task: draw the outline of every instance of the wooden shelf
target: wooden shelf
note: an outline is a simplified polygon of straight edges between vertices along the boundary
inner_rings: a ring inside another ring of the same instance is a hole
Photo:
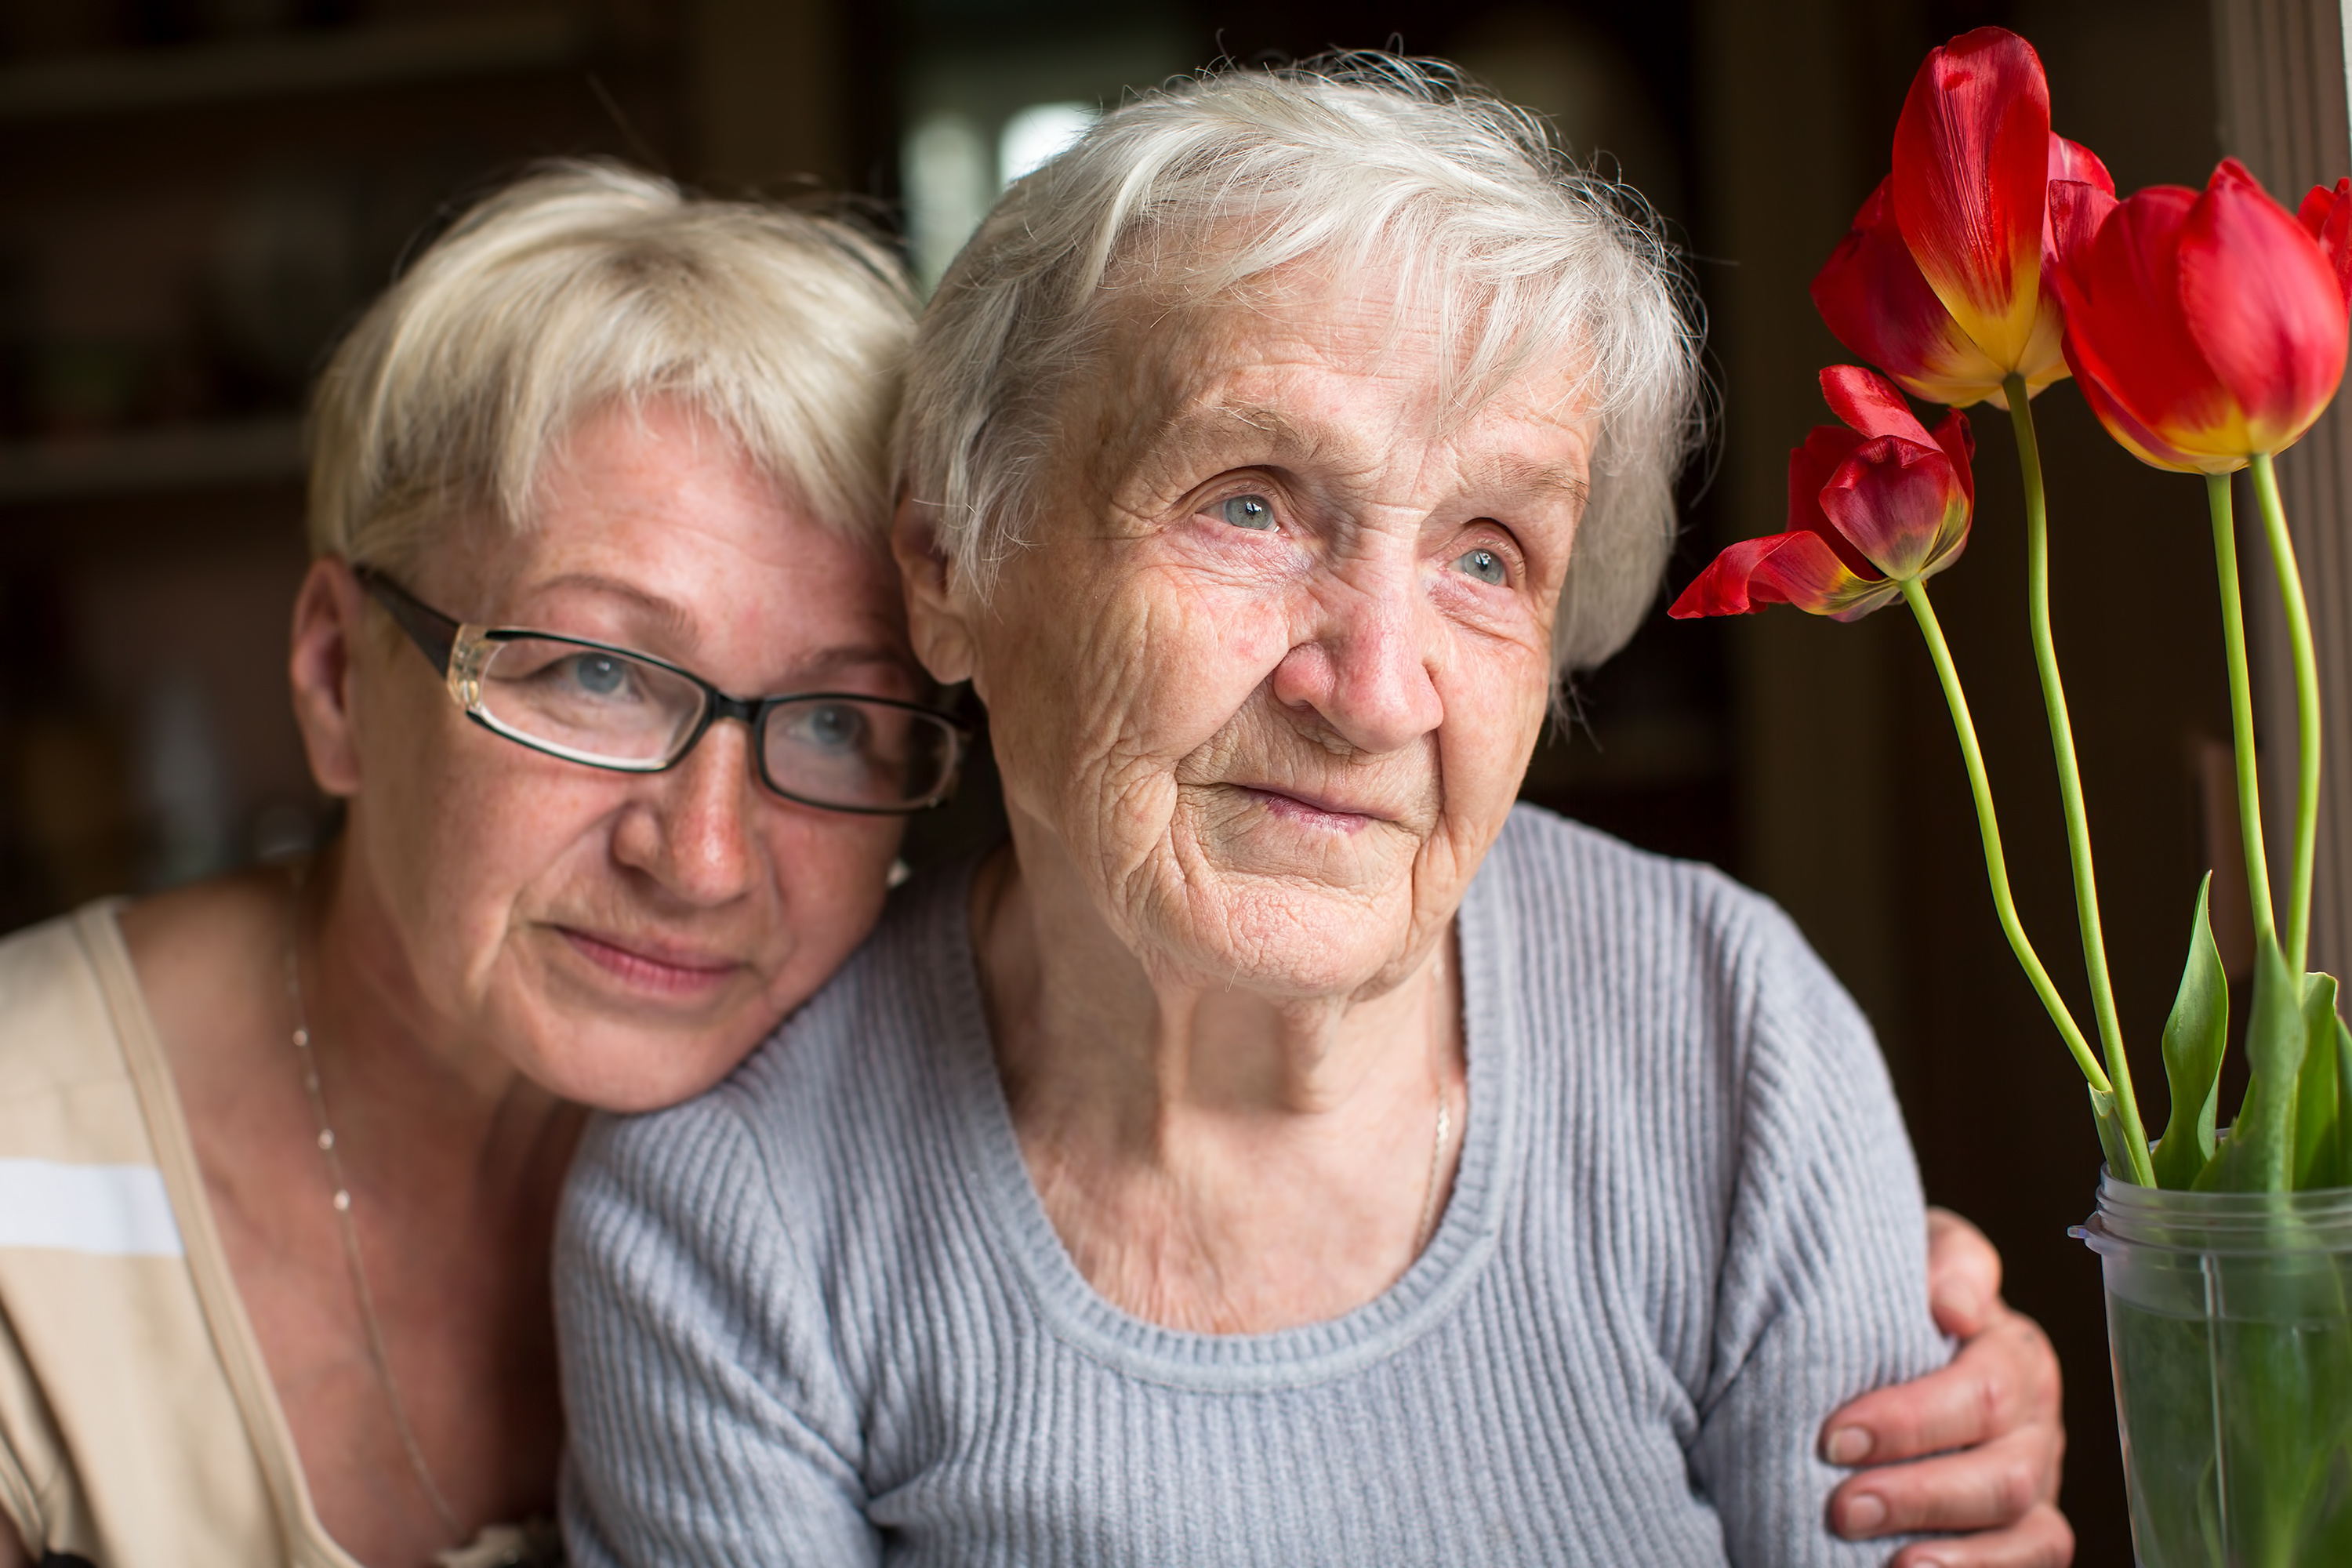
[[[0,505],[208,489],[236,484],[299,479],[304,468],[300,422],[283,416],[0,446]]]
[[[563,8],[538,8],[432,21],[194,45],[149,52],[64,56],[0,68],[0,121],[65,119],[338,91],[416,81],[552,68],[580,58],[588,39],[580,19]]]

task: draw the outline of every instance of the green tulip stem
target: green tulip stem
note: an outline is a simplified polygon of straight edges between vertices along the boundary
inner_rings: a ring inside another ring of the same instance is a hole
[[[2241,832],[2252,913],[2258,938],[2275,939],[2275,923],[2262,825],[2252,697],[2235,534],[2231,482],[2227,474],[2206,475],[2212,525],[2229,683]]]
[[[2032,645],[2050,728],[2072,868],[2083,952],[2095,1017],[2115,1088],[2116,1110],[2136,1161],[2145,1161],[2146,1137],[2136,1099],[2105,954],[2088,823],[2070,719],[2055,650],[2050,614],[2046,510],[2037,438],[2023,376],[2012,372],[2003,383],[2020,458],[2027,515],[2029,610]]]
[[[2255,489],[2277,576],[2294,668],[2297,712],[2297,781],[2292,870],[2283,949],[2291,974],[2302,975],[2306,964],[2321,782],[2321,719],[2317,668],[2308,609],[2270,454],[2255,454],[2251,462]]]
[[[1977,814],[1990,889],[2002,929],[2021,965],[2088,1083],[2100,1094],[2113,1093],[2111,1081],[2026,935],[2012,898],[1994,802],[1972,717],[1945,637],[1930,603],[1924,582],[1913,579],[1903,582],[1900,588],[1918,624],[1951,713]],[[2135,1165],[2147,1162],[2144,1133],[2131,1150]],[[2142,1184],[2154,1185],[2152,1170],[2137,1176]]]

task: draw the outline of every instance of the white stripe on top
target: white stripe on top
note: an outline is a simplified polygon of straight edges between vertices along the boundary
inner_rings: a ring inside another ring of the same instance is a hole
[[[96,1255],[180,1257],[184,1250],[161,1173],[151,1165],[76,1164],[29,1159],[0,1159],[0,1247],[47,1248]]]

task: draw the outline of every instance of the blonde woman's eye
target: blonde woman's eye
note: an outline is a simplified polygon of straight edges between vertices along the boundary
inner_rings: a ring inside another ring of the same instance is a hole
[[[1477,548],[1466,552],[1453,563],[1455,568],[1482,582],[1499,586],[1507,584],[1508,570],[1501,556],[1492,549]]]
[[[1220,514],[1225,521],[1234,526],[1254,531],[1269,531],[1275,526],[1275,515],[1267,499],[1260,495],[1248,494],[1229,498],[1220,506]]]

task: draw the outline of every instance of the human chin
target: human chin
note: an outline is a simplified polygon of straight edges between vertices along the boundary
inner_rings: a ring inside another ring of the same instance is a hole
[[[635,1111],[670,1105],[710,1088],[756,1047],[779,1016],[758,975],[743,963],[677,973],[686,964],[663,963],[671,973],[652,969],[641,938],[620,952],[583,950],[580,931],[550,923],[534,929],[502,964],[489,1012],[493,1027],[528,1075],[558,1095],[605,1110]]]
[[[1343,884],[1315,876],[1246,869],[1203,858],[1163,887],[1147,925],[1161,963],[1204,983],[1288,999],[1343,998],[1379,984],[1404,955],[1413,931],[1409,874]]]

